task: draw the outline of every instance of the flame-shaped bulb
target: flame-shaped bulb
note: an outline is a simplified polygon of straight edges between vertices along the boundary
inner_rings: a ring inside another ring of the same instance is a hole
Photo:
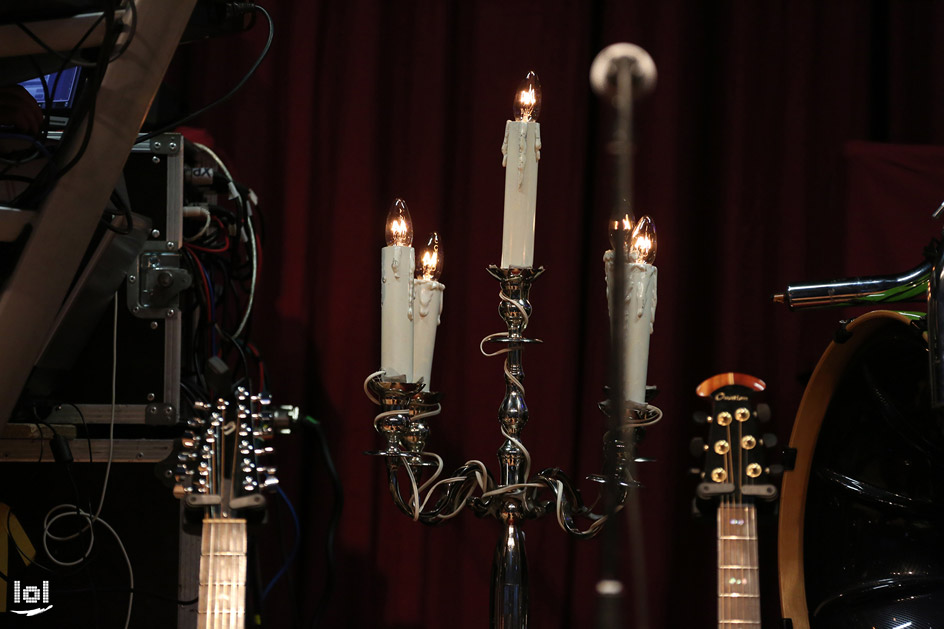
[[[611,247],[615,252],[618,246],[623,247],[624,254],[628,260],[633,228],[633,220],[627,212],[622,219],[611,219],[609,226],[609,239]]]
[[[637,223],[633,230],[631,242],[630,246],[629,259],[635,262],[642,263],[653,264],[655,260],[657,248],[656,232],[654,223],[649,216],[642,216]]]
[[[532,70],[519,84],[516,90],[513,111],[513,115],[516,121],[521,122],[528,122],[537,121],[540,114],[542,98],[540,83],[536,74]]]
[[[417,276],[423,279],[437,281],[441,275],[443,266],[443,252],[440,238],[438,232],[432,232],[425,246],[419,253],[417,267]]]
[[[393,201],[387,216],[385,233],[387,246],[411,246],[413,239],[413,231],[412,220],[407,205],[403,199],[398,198]]]

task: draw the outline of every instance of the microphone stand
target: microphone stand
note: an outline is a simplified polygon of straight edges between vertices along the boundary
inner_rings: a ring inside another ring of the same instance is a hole
[[[654,66],[645,51],[629,44],[615,44],[602,51],[593,64],[605,64],[605,83],[601,86],[598,73],[591,69],[595,90],[610,94],[615,113],[612,138],[606,149],[613,161],[611,221],[619,222],[628,209],[631,219],[635,221],[633,199],[633,93],[634,83],[650,88],[654,77]],[[609,520],[602,533],[602,551],[601,574],[596,586],[597,604],[595,628],[600,629],[623,629],[622,612],[625,587],[620,577],[620,529],[612,525],[619,501],[620,480],[612,466],[605,472],[604,505]],[[636,493],[631,490],[625,500],[633,589],[632,604],[636,629],[649,629],[649,618],[641,515]],[[627,411],[626,396],[623,385],[625,368],[622,355],[624,344],[624,312],[627,306],[625,299],[615,299],[613,305],[613,314],[611,318],[611,347],[609,355],[610,393],[607,429],[613,435],[622,430]],[[622,246],[615,246],[613,295],[625,295],[627,253]],[[631,437],[630,453],[625,459],[631,479],[635,477],[635,431]],[[617,457],[606,457],[609,462]]]

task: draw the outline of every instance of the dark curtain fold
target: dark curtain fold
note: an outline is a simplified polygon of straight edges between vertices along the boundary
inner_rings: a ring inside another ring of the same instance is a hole
[[[768,298],[791,281],[897,271],[913,266],[939,227],[928,216],[944,195],[942,149],[863,145],[863,141],[931,145],[943,142],[944,2],[741,2],[411,1],[354,0],[318,2],[270,0],[277,35],[270,57],[240,95],[201,119],[241,180],[255,188],[266,214],[266,245],[253,334],[268,360],[275,400],[296,403],[323,423],[347,494],[339,537],[337,585],[323,627],[456,628],[487,626],[490,561],[499,526],[466,513],[432,530],[399,514],[388,496],[383,461],[361,454],[380,445],[361,383],[379,363],[379,259],[386,209],[396,195],[409,202],[418,241],[437,229],[444,242],[446,292],[432,381],[444,395],[442,415],[433,419],[429,448],[443,456],[449,470],[475,458],[496,469],[494,454],[501,442],[495,412],[503,394],[501,359],[480,356],[478,340],[501,329],[496,284],[484,271],[500,258],[503,176],[500,147],[515,85],[533,68],[544,88],[535,262],[548,268],[532,289],[533,320],[527,331],[546,342],[525,352],[530,422],[523,434],[537,469],[558,465],[577,480],[600,470],[603,418],[595,407],[606,379],[607,321],[602,262],[609,205],[609,109],[590,93],[587,74],[594,55],[607,44],[627,40],[648,49],[660,72],[656,91],[636,108],[636,213],[652,215],[658,230],[659,301],[651,347],[650,382],[659,386],[665,420],[649,430],[640,453],[658,460],[640,467],[643,530],[624,530],[623,562],[628,565],[627,536],[643,536],[647,581],[626,586],[647,588],[652,627],[707,626],[714,621],[714,519],[692,519],[689,439],[700,431],[687,420],[702,405],[693,393],[698,382],[719,371],[744,371],[767,380],[773,430],[786,443],[805,378],[825,346],[841,313],[789,313]],[[287,582],[266,599],[266,626],[291,626],[292,609],[309,619],[324,581],[323,541],[331,505],[330,484],[310,433],[277,442],[284,486],[303,517],[303,551]],[[548,516],[526,524],[531,575],[532,627],[590,627],[601,543],[571,541]],[[181,50],[174,76],[192,105],[209,101],[236,81],[262,45],[262,25],[240,38],[205,41]],[[773,521],[762,523],[765,627],[778,622]],[[281,562],[276,544],[263,568],[274,573]],[[625,626],[637,626],[628,604]],[[583,483],[590,500],[597,488]]]

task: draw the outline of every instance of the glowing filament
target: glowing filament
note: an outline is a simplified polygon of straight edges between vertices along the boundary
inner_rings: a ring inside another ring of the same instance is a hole
[[[516,121],[523,122],[531,122],[536,121],[540,113],[541,105],[541,90],[540,83],[536,74],[532,70],[519,84],[517,88],[513,110],[513,114]]]
[[[408,247],[412,245],[413,235],[413,231],[412,222],[408,208],[404,200],[397,197],[391,206],[386,219],[386,242],[388,246],[399,246]]]
[[[429,237],[427,243],[419,255],[418,272],[418,276],[426,280],[438,280],[442,273],[443,257],[441,241],[437,232],[432,232]]]
[[[638,221],[632,233],[629,255],[629,259],[635,262],[640,263],[653,264],[655,260],[657,247],[656,232],[652,219],[648,216],[643,216]]]

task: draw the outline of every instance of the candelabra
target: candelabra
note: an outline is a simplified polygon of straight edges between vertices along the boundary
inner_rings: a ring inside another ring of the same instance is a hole
[[[439,412],[439,393],[424,391],[424,383],[386,382],[380,372],[371,375],[365,383],[365,392],[382,408],[375,420],[375,429],[385,438],[386,448],[372,453],[386,458],[390,491],[399,509],[415,520],[432,526],[452,517],[467,506],[479,517],[492,516],[501,522],[503,532],[497,544],[493,560],[490,615],[492,627],[507,629],[527,627],[528,612],[528,579],[523,522],[554,511],[562,529],[579,538],[593,537],[608,517],[594,512],[584,504],[579,490],[559,468],[547,468],[532,476],[530,458],[521,436],[529,417],[524,388],[523,348],[541,341],[523,336],[532,312],[529,296],[532,283],[544,272],[543,268],[501,268],[491,265],[487,271],[501,284],[499,311],[508,331],[488,336],[482,341],[504,346],[486,356],[504,355],[505,394],[497,413],[504,441],[498,451],[499,475],[496,481],[482,462],[471,461],[443,480],[437,480],[443,466],[440,457],[424,450],[430,430],[426,419]],[[616,489],[616,503],[622,505],[630,488],[637,484],[629,470],[635,447],[634,428],[656,422],[661,412],[645,404],[630,404],[620,428],[607,432],[604,441],[604,473],[590,478]],[[405,499],[400,486],[400,471],[404,469],[410,481],[410,497]],[[419,485],[423,469],[436,466],[430,478]],[[586,517],[591,523],[585,530],[577,526],[576,517]],[[601,410],[610,414],[610,405],[601,402]],[[426,500],[420,498],[428,488]],[[434,504],[427,504],[437,494]]]
[[[433,234],[421,259],[424,294],[402,269],[413,271],[412,225],[408,209],[401,199],[395,201],[387,216],[387,246],[382,251],[381,303],[382,307],[381,370],[369,375],[363,386],[367,396],[382,408],[373,423],[386,442],[384,450],[368,453],[385,457],[391,494],[398,508],[416,521],[433,526],[457,515],[467,506],[479,517],[491,516],[500,521],[503,530],[493,557],[490,622],[495,629],[525,629],[528,619],[528,579],[523,522],[554,512],[561,528],[577,538],[592,538],[626,501],[629,491],[637,484],[632,474],[638,428],[658,422],[662,412],[646,403],[646,368],[656,300],[655,231],[650,217],[633,220],[630,178],[632,83],[650,90],[655,80],[655,66],[642,48],[629,44],[614,44],[600,54],[591,69],[592,82],[601,93],[610,95],[619,114],[613,131],[618,165],[615,207],[619,207],[612,250],[604,255],[613,340],[610,400],[599,405],[608,418],[603,449],[603,473],[588,477],[603,485],[606,513],[596,513],[584,504],[579,490],[557,466],[531,475],[531,458],[521,437],[530,415],[525,400],[523,349],[541,341],[524,336],[531,316],[530,292],[532,284],[545,270],[533,266],[537,171],[542,147],[538,117],[541,107],[541,90],[537,75],[531,71],[516,89],[512,119],[506,122],[502,152],[506,175],[501,267],[491,265],[487,270],[500,284],[499,313],[508,331],[487,336],[479,345],[485,356],[504,355],[505,394],[497,413],[504,441],[498,450],[499,474],[496,480],[481,461],[470,461],[442,480],[443,460],[425,448],[430,432],[428,419],[441,411],[438,395],[426,386],[443,288],[437,281],[443,262],[438,236]],[[616,601],[621,585],[608,569],[596,588],[606,603],[608,623],[617,627]],[[409,479],[409,497],[405,499],[400,486],[401,470]],[[490,354],[483,349],[486,342],[501,346]],[[589,519],[589,527],[581,530],[576,518]]]

